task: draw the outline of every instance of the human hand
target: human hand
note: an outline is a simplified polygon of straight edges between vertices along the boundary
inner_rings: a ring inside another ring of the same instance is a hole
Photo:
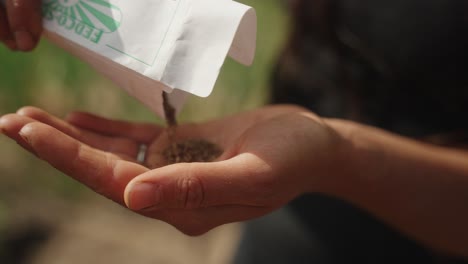
[[[39,40],[42,31],[41,0],[0,0],[0,42],[3,42],[6,46],[12,50],[29,51],[35,48]]]
[[[168,222],[186,234],[197,235],[204,233],[215,227],[226,223],[246,220],[263,215],[283,205],[300,194],[311,191],[324,191],[329,180],[322,176],[330,174],[338,167],[333,163],[338,152],[339,139],[332,130],[317,117],[301,108],[288,106],[277,106],[264,108],[201,124],[188,124],[179,126],[176,133],[176,141],[192,138],[203,138],[221,146],[225,152],[213,163],[182,163],[165,166],[151,170],[135,161],[139,143],[149,144],[147,159],[161,159],[161,152],[169,143],[167,135],[158,126],[133,124],[108,120],[81,113],[72,114],[66,122],[35,108],[24,108],[16,114],[7,115],[0,119],[0,126],[6,135],[14,139],[21,145],[60,170],[88,186],[95,191],[143,215]]]

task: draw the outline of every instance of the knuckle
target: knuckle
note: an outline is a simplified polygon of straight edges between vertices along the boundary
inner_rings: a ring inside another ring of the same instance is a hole
[[[177,180],[177,201],[181,208],[190,209],[195,209],[201,207],[203,203],[205,194],[202,182],[200,178],[192,174],[193,175],[188,175]]]
[[[66,173],[70,175],[74,178],[80,181],[91,189],[99,194],[107,196],[109,189],[113,187],[112,183],[110,184],[108,180],[109,178],[109,174],[112,173],[111,169],[114,164],[111,164],[112,160],[109,153],[105,154],[104,164],[94,163],[95,162],[90,163],[85,157],[86,156],[85,152],[87,151],[85,145],[78,143],[74,146],[73,154],[71,157],[71,161],[70,166],[66,168]],[[57,164],[61,167],[65,165]]]
[[[115,186],[115,182],[110,180],[114,174],[114,170],[117,165],[110,153],[105,153],[105,156],[103,164],[99,166],[90,166],[90,172],[88,172],[88,175],[94,175],[89,178],[90,184],[93,190],[98,193],[104,196],[111,198],[113,200],[117,200],[109,195],[113,192],[111,191]]]

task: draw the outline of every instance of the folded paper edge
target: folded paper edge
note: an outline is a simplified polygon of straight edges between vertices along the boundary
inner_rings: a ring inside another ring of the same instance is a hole
[[[241,20],[236,33],[231,47],[229,51],[228,55],[236,61],[244,65],[248,66],[252,65],[254,60],[256,51],[257,25],[257,18],[255,10],[256,9],[250,8],[244,15]]]
[[[199,0],[193,4],[178,38],[175,43],[172,55],[167,64],[161,80],[165,84],[174,89],[179,89],[201,97],[206,97],[211,94],[223,64],[229,53],[233,58],[246,65],[251,64],[254,58],[256,38],[256,15],[253,8],[231,0]],[[254,23],[250,28],[248,23]]]

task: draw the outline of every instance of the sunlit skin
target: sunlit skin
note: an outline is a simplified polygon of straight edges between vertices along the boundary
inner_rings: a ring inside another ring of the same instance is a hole
[[[176,139],[203,138],[220,145],[225,151],[217,161],[210,163],[180,163],[151,170],[135,161],[140,143],[151,144],[148,155],[157,155],[168,143],[164,129],[151,124],[140,124],[109,120],[85,113],[73,113],[63,120],[36,108],[28,107],[0,118],[0,126],[4,134],[18,142],[21,146],[93,190],[140,214],[167,222],[190,236],[202,234],[222,224],[251,219],[268,213],[284,205],[301,194],[318,192],[342,198],[366,210],[403,232],[434,249],[468,256],[468,161],[468,151],[439,147],[391,134],[385,131],[343,120],[321,118],[302,108],[294,106],[274,106],[243,113],[204,123],[180,125]]]
[[[319,122],[318,118],[299,107],[283,106],[270,108],[238,115],[200,125],[191,124],[179,126],[176,136],[177,141],[192,138],[205,138],[222,147],[225,151],[217,162],[207,164],[203,163],[179,164],[160,168],[152,171],[135,161],[140,143],[151,145],[148,156],[156,159],[162,149],[168,145],[168,138],[161,127],[147,124],[133,124],[108,120],[84,113],[73,113],[64,121],[36,108],[23,108],[16,114],[5,115],[0,121],[2,129],[6,135],[16,140],[19,144],[57,168],[105,196],[142,214],[169,222],[184,232],[190,234],[201,234],[216,226],[230,222],[245,220],[262,215],[279,207],[300,194],[306,192],[305,175],[292,173],[291,169],[313,156],[321,156],[333,150],[326,145],[329,140],[338,140],[320,131],[329,129],[313,123],[304,123],[317,133],[306,134],[298,130],[285,129],[285,125],[300,124],[300,120],[313,118]],[[315,149],[308,153],[300,150],[304,142],[319,138]],[[158,191],[152,190],[149,194],[144,192],[146,187],[140,183],[155,183]],[[315,167],[326,169],[327,163],[322,162]],[[156,203],[156,193],[160,203]]]
[[[5,5],[1,4],[0,0],[0,41],[11,50],[16,51],[30,51],[36,47],[41,35],[42,29],[41,4],[41,0],[5,0]]]

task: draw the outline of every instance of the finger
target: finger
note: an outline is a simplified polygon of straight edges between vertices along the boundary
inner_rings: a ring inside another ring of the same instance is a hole
[[[15,42],[11,33],[9,27],[8,19],[4,8],[0,3],[0,42],[3,42],[6,46],[12,50],[16,50],[16,42]]]
[[[69,123],[46,112],[38,108],[32,107],[24,107],[17,111],[18,115],[25,116],[49,125],[74,138],[84,143],[101,150],[121,154],[133,159],[136,157],[138,150],[138,144],[131,140],[124,138],[112,138],[77,128]]]
[[[10,29],[14,36],[16,43],[18,49],[22,51],[30,51],[36,46],[41,34],[42,30],[41,5],[42,1],[38,0],[6,0],[6,7]]]
[[[33,121],[34,120],[23,118],[18,118],[18,115],[14,114],[9,114],[2,116],[0,119],[0,128],[3,134],[4,134],[14,140],[21,146],[25,149],[34,154],[35,154],[33,150],[29,145],[27,142],[25,142],[23,138],[18,134],[22,127],[27,124]]]
[[[274,210],[276,208],[268,207],[258,207],[246,206],[230,205],[228,206],[211,207],[195,210],[182,210],[178,209],[164,210],[159,210],[148,212],[139,212],[148,217],[149,217],[161,220],[172,225],[185,234],[192,236],[196,236],[201,235],[220,225],[248,220],[262,216]]]
[[[121,160],[116,156],[110,153],[97,150],[90,147],[74,139],[54,128],[42,123],[36,122],[26,124],[18,133],[35,152],[38,157],[46,161],[54,167],[101,194],[123,205],[123,194],[125,187],[129,181],[138,175],[147,171],[146,168],[135,163]]]
[[[209,163],[184,163],[172,165],[153,170],[132,180],[125,190],[125,200],[128,207],[133,210],[150,209],[155,210],[171,208],[192,209],[223,205],[236,205],[263,206],[266,198],[269,202],[273,202],[274,194],[270,193],[273,189],[270,174],[270,166],[253,154],[245,153],[228,160]]]
[[[162,128],[152,124],[137,124],[124,121],[111,120],[100,117],[87,113],[75,112],[70,114],[67,118],[69,122],[77,126],[102,134],[109,135],[107,136],[127,137],[135,140],[142,143],[148,143],[158,136],[163,129]]]

